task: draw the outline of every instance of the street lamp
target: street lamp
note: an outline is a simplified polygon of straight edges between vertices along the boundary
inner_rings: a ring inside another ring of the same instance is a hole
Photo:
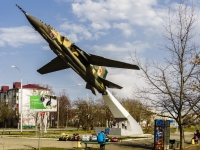
[[[21,120],[20,125],[20,130],[22,134],[22,111],[23,113],[22,108],[23,97],[22,92],[22,75],[21,70],[17,67],[12,65],[11,67],[16,68],[18,71],[19,69],[20,74],[21,86],[21,107],[20,116]]]

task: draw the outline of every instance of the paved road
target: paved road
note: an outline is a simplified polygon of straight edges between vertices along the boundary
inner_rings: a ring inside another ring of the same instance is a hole
[[[4,137],[0,139],[0,149],[2,150],[21,149],[32,149],[42,147],[49,147],[68,148],[73,148],[77,147],[77,142],[75,141],[59,141],[56,139],[40,139],[40,143],[38,139],[24,138],[18,138]],[[106,150],[119,150],[123,149],[130,150],[134,149],[141,150],[146,149],[144,150],[152,149],[152,140],[150,139],[151,140],[139,141],[128,141],[110,144],[106,146]],[[88,145],[91,147],[97,148],[100,145]],[[81,146],[84,147],[84,145]]]
[[[18,138],[7,136],[1,136],[0,141],[0,150],[22,149],[29,149],[41,147],[49,147],[68,148],[73,148],[77,147],[77,142],[75,141],[57,141],[59,140],[55,138],[41,139],[40,140],[37,138],[28,138],[18,137]],[[106,146],[106,150],[119,150],[123,149],[130,150],[151,150],[153,147],[153,135],[152,138],[148,138],[148,139],[141,138],[138,140],[129,140],[121,142],[110,144]],[[189,146],[190,144],[191,138],[193,137],[193,133],[185,133],[186,146]],[[174,133],[176,134],[170,134],[170,139],[174,139],[179,140],[179,134]],[[90,145],[93,147],[97,147],[99,145]],[[83,147],[85,146],[83,145],[82,145]]]
[[[68,142],[62,141],[58,141],[58,139],[40,139],[40,140],[36,138],[18,138],[8,137],[4,137],[0,139],[0,149],[2,150],[19,149],[29,149],[45,147],[50,147],[67,148],[71,148],[76,147],[77,143],[76,142],[66,141]]]

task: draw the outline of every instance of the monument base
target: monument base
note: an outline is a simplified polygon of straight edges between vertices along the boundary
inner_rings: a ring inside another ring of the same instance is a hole
[[[110,128],[110,134],[116,135],[127,136],[143,134],[141,127],[136,121],[127,111],[119,102],[108,90],[106,90],[108,94],[106,95],[102,95],[105,102],[108,106],[112,113],[116,121],[119,122],[119,128]],[[126,127],[122,126],[122,123],[126,124]],[[100,132],[99,130],[103,130],[97,128],[98,130],[96,133]]]
[[[109,128],[110,130],[109,134],[112,135],[120,135],[121,137],[121,128]],[[103,127],[97,127],[95,130],[95,131],[97,134],[102,131],[106,131],[104,130],[108,128]]]

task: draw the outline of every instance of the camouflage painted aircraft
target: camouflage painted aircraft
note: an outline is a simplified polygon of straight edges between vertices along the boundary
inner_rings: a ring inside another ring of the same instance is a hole
[[[103,94],[107,94],[106,91],[106,87],[110,88],[114,88],[121,89],[122,87],[105,79],[108,73],[105,67],[102,66],[113,67],[130,69],[134,69],[139,70],[139,67],[136,65],[126,63],[114,60],[109,59],[99,56],[87,53],[73,43],[68,40],[68,39],[57,32],[49,25],[47,25],[41,21],[30,15],[25,12],[21,7],[16,4],[16,5],[25,15],[28,20],[35,30],[39,32],[39,34],[49,43],[49,47],[53,50],[52,51],[58,56],[52,60],[44,66],[37,70],[40,74],[44,74],[65,69],[70,68],[71,68],[86,81],[86,88],[91,90],[93,94],[97,95],[95,94],[98,92]]]

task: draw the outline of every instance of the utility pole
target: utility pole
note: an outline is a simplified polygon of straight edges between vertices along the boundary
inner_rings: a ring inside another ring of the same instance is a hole
[[[57,128],[59,128],[59,100],[57,100]]]
[[[67,129],[68,121],[68,113],[69,105],[66,105],[67,111],[67,118],[66,123],[66,127]]]

